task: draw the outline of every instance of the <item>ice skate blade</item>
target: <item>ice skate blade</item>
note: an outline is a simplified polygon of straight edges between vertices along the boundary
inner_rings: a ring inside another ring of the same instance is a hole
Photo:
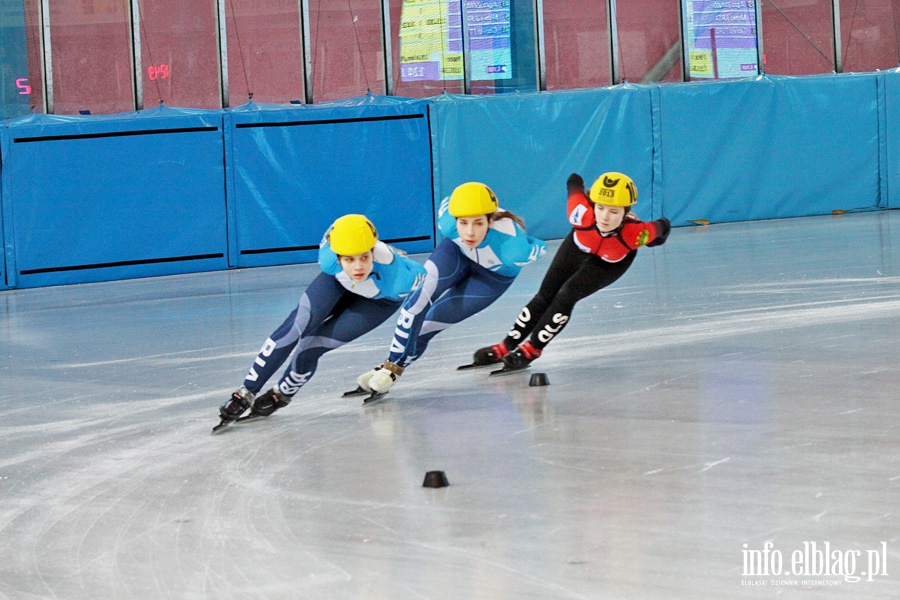
[[[482,364],[472,363],[458,366],[456,370],[460,371],[481,368],[490,367],[494,367],[498,365],[502,364],[502,361],[486,364]]]
[[[241,417],[236,420],[235,423],[241,423],[249,421],[268,417],[271,415],[266,415],[252,414],[252,413]]]
[[[249,414],[236,419],[227,421],[223,420],[217,425],[212,428],[212,434],[217,434],[240,423],[246,423],[247,421],[256,420],[264,417],[261,415]]]
[[[521,372],[527,370],[531,365],[525,367],[519,368],[510,368],[504,367],[500,369],[491,372],[489,376],[500,376],[512,374]]]
[[[227,421],[222,419],[219,424],[213,427],[211,433],[216,434],[230,426],[235,421],[231,420]]]
[[[363,388],[359,386],[356,389],[345,392],[342,395],[342,397],[351,397],[369,394],[373,392],[368,391]]]
[[[370,395],[363,400],[363,406],[365,406],[377,403],[383,399],[389,392],[380,393],[372,391]]]

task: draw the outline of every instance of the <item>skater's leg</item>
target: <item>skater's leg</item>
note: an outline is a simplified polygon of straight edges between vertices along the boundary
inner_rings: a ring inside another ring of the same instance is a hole
[[[468,277],[472,268],[471,261],[462,256],[456,244],[445,238],[435,249],[425,264],[426,276],[422,286],[412,293],[403,304],[394,332],[388,358],[379,369],[365,373],[356,380],[361,388],[381,393],[388,391],[403,372],[405,366],[420,356],[422,351],[417,351],[417,340],[428,313],[435,301],[443,295],[445,291]]]
[[[309,330],[300,339],[290,365],[285,371],[278,385],[256,399],[253,405],[253,414],[266,417],[289,404],[295,395],[314,375],[322,355],[362,336],[384,323],[397,309],[400,303],[392,300],[372,300],[346,292],[325,322]]]
[[[347,294],[333,315],[320,326],[303,336],[297,345],[294,356],[289,367],[282,376],[277,387],[286,396],[291,397],[306,383],[312,378],[322,355],[364,335],[380,325],[395,313],[400,304],[399,301],[367,299],[353,294]]]
[[[220,416],[223,421],[231,421],[240,417],[256,401],[261,399],[257,395],[265,383],[288,358],[305,330],[318,325],[326,319],[342,296],[345,290],[333,277],[321,272],[302,294],[298,305],[283,323],[264,343],[242,385],[220,408]]]
[[[441,298],[447,290],[468,278],[472,269],[471,261],[462,256],[457,247],[451,240],[445,239],[436,248],[425,264],[427,274],[423,285],[409,296],[403,305],[396,325],[388,359],[391,364],[405,366],[421,355],[421,351],[417,350],[417,342],[427,315],[437,300]]]
[[[548,308],[537,322],[529,340],[534,348],[540,351],[565,328],[570,319],[576,303],[615,282],[627,271],[637,254],[633,253],[618,263],[610,263],[592,255],[559,289]]]
[[[321,272],[303,293],[297,306],[282,324],[266,341],[259,352],[244,381],[244,387],[253,394],[257,394],[271,377],[288,358],[302,336],[307,331],[318,326],[327,319],[346,291],[334,277]]]
[[[503,350],[510,351],[514,349],[525,340],[545,313],[558,292],[563,285],[579,268],[591,256],[580,250],[575,244],[571,231],[558,249],[544,277],[537,293],[520,312],[503,342]]]
[[[433,305],[427,314],[417,337],[410,345],[409,363],[414,361],[424,353],[430,341],[440,332],[482,311],[496,301],[514,282],[515,278],[499,275],[476,265],[469,277],[446,291]]]
[[[399,305],[397,301],[367,299],[351,293],[346,293],[327,320],[317,327],[310,330],[300,339],[290,366],[286,370],[276,387],[256,399],[252,408],[252,413],[261,416],[267,416],[289,404],[294,396],[312,377],[316,370],[319,358],[324,354],[364,335],[385,321],[395,312]]]
[[[618,263],[610,263],[591,255],[560,287],[547,308],[534,325],[530,338],[515,350],[502,358],[505,369],[523,369],[542,354],[543,349],[562,331],[570,320],[575,304],[582,299],[611,284],[623,275],[637,255],[633,253]]]

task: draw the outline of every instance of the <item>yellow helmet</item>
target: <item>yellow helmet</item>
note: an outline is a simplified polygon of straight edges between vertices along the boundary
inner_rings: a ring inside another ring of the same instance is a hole
[[[475,182],[469,182],[460,185],[453,190],[449,202],[449,213],[455,218],[464,218],[492,214],[497,210],[499,205],[496,195],[487,185]]]
[[[633,181],[629,176],[616,172],[609,172],[601,175],[591,187],[589,195],[592,202],[609,206],[630,207],[636,203],[638,196],[636,187]]]
[[[350,256],[361,254],[373,249],[378,239],[377,231],[372,223],[365,216],[357,214],[348,214],[337,219],[332,226],[328,235],[328,239],[331,250],[337,255]]]

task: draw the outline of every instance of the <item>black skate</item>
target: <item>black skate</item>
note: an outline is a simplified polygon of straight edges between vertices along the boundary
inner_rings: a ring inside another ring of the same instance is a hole
[[[277,388],[272,388],[255,399],[251,408],[250,417],[266,417],[271,415],[277,410],[286,406],[291,402],[292,398],[282,394]]]
[[[492,372],[491,375],[500,375],[523,370],[529,367],[531,363],[541,355],[542,351],[533,347],[530,341],[526,341],[525,343],[514,351],[503,357],[503,368]]]
[[[374,404],[379,402],[390,392],[378,393],[380,392],[371,391],[367,397],[363,401],[363,406]]]
[[[508,351],[503,342],[492,346],[481,348],[474,353],[473,362],[469,364],[458,366],[456,370],[465,370],[500,364],[504,356],[508,355]]]
[[[357,388],[343,393],[341,397],[351,397],[369,394],[371,393],[371,390],[367,390],[361,386],[357,386]]]
[[[240,419],[243,414],[251,407],[251,403],[254,399],[254,394],[242,386],[232,394],[231,398],[220,407],[220,423],[213,428],[213,433]]]

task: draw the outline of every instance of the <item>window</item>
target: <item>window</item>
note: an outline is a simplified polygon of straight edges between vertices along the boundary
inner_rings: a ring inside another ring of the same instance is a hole
[[[221,91],[219,75],[219,54],[217,38],[216,2],[209,0],[190,2],[179,0],[140,0],[140,21],[143,103],[145,108],[153,108],[161,101],[172,107],[221,109]],[[120,4],[121,0],[108,0]]]
[[[534,4],[527,0],[466,0],[464,14],[467,29],[469,70],[471,81],[470,93],[477,94],[502,93],[516,91],[537,91],[537,64]]]
[[[758,61],[756,0],[685,0],[687,47],[691,79],[731,79],[757,75],[759,71]]]
[[[764,59],[764,72],[781,75],[793,75],[834,72],[834,47],[832,4],[831,0],[806,0],[802,2],[779,0],[763,0],[762,9],[762,19]]]
[[[620,50],[620,76],[622,80],[635,83],[683,81],[682,68],[679,3],[668,0],[645,0],[641,2],[617,2],[618,37]]]
[[[544,43],[546,86],[547,90],[600,87],[611,84],[608,19],[605,0],[559,0],[544,3]]]
[[[262,2],[255,0],[230,0],[225,4],[227,41],[229,106],[245,104],[252,92],[254,102],[287,103],[291,100],[302,100],[304,96],[299,4],[297,0],[269,0]]]
[[[417,98],[433,96],[442,93],[463,93],[462,8],[460,0],[391,0],[390,7],[394,94],[398,96]]]
[[[459,93],[464,92],[467,70],[470,81],[470,91],[478,95],[537,89],[534,3],[522,0],[392,0],[392,44],[396,46],[394,72],[399,74],[394,92],[398,95],[425,96],[445,91]]]
[[[128,5],[120,0],[84,0],[76,3],[50,2],[50,40],[52,51],[52,74],[53,112],[59,114],[76,114],[82,110],[89,110],[93,113],[115,113],[135,110],[131,45],[130,16],[126,11]],[[34,7],[39,10],[39,3],[35,2]]]
[[[381,24],[381,3],[368,0],[347,0],[339,2],[310,2],[309,11],[313,92],[313,102],[319,102],[365,95],[370,89],[373,94],[385,94]]]
[[[13,117],[29,113],[32,99],[32,84],[29,72],[30,46],[25,18],[24,7],[21,2],[5,7],[0,25],[0,72],[2,76],[0,83],[0,118]]]
[[[843,72],[852,72],[873,71],[897,67],[900,62],[900,0],[840,0],[840,11]]]

